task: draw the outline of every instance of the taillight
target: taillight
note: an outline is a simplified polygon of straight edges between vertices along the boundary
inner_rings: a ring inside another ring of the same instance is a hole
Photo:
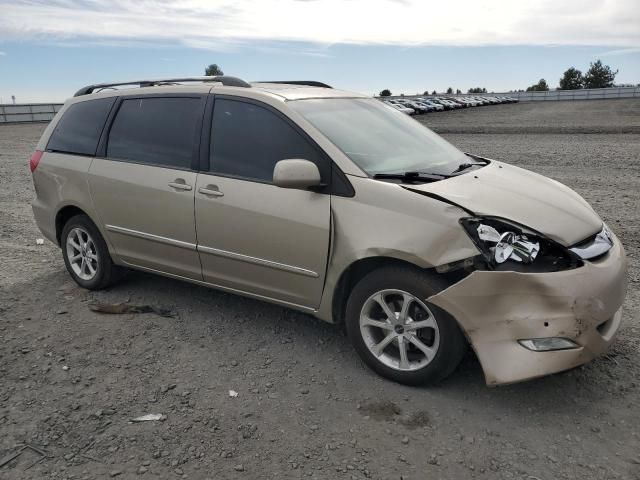
[[[33,173],[36,169],[40,161],[43,154],[43,152],[38,150],[36,150],[32,155],[29,163],[31,172]]]

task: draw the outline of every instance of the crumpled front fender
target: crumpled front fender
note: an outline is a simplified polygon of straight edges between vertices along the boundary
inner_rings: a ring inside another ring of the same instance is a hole
[[[619,240],[615,239],[614,247],[602,258],[575,269],[549,273],[525,273],[498,271],[476,271],[428,300],[451,314],[459,323],[474,348],[484,371],[486,382],[490,385],[511,383],[566,370],[587,362],[605,351],[612,342],[621,320],[621,307],[626,293],[627,281],[627,264],[624,250]],[[566,337],[576,342],[580,348],[546,352],[534,352],[519,345],[518,340],[544,337]]]

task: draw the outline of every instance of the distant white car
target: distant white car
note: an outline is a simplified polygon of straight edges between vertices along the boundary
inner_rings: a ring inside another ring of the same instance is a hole
[[[406,107],[413,109],[417,115],[418,114],[427,113],[428,109],[428,107],[426,106],[422,106],[417,102],[412,99],[406,99],[402,98],[404,99],[399,99],[396,101]]]
[[[421,109],[426,113],[428,112],[435,111],[435,108],[434,108],[430,105],[429,104],[416,99],[411,103],[417,106]]]
[[[481,97],[483,98],[490,102],[492,104],[496,104],[503,103],[495,97],[489,96],[485,97]]]
[[[478,102],[479,105],[489,105],[490,103],[489,101],[482,97],[475,96],[473,97],[469,97],[473,100],[477,102]]]
[[[416,100],[430,107],[435,111],[444,111],[444,106],[440,104],[434,102],[429,99],[420,97],[416,99]]]
[[[434,100],[436,102],[442,104],[445,108],[449,110],[453,109],[462,108],[462,105],[442,97],[435,97]]]
[[[384,103],[406,114],[411,115],[415,114],[415,110],[399,103],[397,103],[393,101],[389,101],[385,100]]]
[[[470,107],[472,107],[480,105],[480,102],[471,99],[466,97],[453,97],[456,102],[465,104]]]

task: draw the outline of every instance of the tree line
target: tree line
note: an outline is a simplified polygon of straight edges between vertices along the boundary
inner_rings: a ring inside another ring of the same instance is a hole
[[[572,90],[581,89],[608,88],[614,86],[614,81],[619,70],[614,70],[609,66],[603,64],[599,59],[595,62],[591,62],[588,70],[584,74],[578,69],[573,66],[567,69],[563,74],[559,81],[559,90]],[[545,79],[540,79],[538,83],[527,88],[526,91],[549,91],[549,87]]]
[[[619,70],[614,70],[609,66],[603,64],[599,59],[594,62],[591,62],[588,70],[584,74],[578,69],[572,66],[565,71],[559,81],[559,85],[558,90],[566,90],[602,88],[608,88],[614,86],[614,81]],[[543,78],[536,83],[526,88],[526,91],[549,91],[550,89],[546,80]],[[480,87],[469,88],[467,93],[472,94],[482,94],[487,93],[487,89]],[[390,89],[385,89],[380,92],[380,96],[392,96]],[[453,88],[449,87],[446,92],[448,94],[454,94]],[[429,95],[429,91],[425,91],[423,95]],[[456,94],[462,93],[458,88]],[[435,90],[431,94],[433,95],[437,94]]]

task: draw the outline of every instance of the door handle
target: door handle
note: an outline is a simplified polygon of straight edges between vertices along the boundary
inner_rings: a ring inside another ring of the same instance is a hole
[[[177,179],[173,182],[169,182],[168,185],[169,187],[174,188],[180,190],[188,191],[192,190],[192,186],[191,185],[187,185],[183,179]]]
[[[206,185],[208,186],[199,188],[198,192],[202,194],[211,196],[220,197],[224,196],[224,193],[220,191],[216,185]]]

